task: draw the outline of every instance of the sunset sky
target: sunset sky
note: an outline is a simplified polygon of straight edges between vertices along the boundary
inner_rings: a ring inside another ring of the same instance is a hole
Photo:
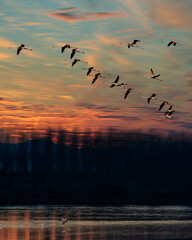
[[[0,112],[1,126],[26,128],[35,124],[38,125],[56,127],[60,125],[69,127],[78,127],[83,129],[89,127],[93,129],[113,127],[145,130],[154,129],[168,131],[172,130],[181,131],[192,131],[192,40],[192,0],[186,0],[72,0],[68,1],[54,0],[31,1],[27,0],[2,0],[0,8]],[[145,97],[149,97],[153,93],[157,93],[160,100],[166,100],[174,105],[175,112],[172,119],[167,120],[161,117],[163,113],[158,112],[159,105],[152,103],[148,104]],[[88,65],[79,62],[72,68],[69,48],[62,55],[59,46],[69,43],[80,50],[85,52],[85,54],[76,53],[76,57],[88,62]],[[124,100],[124,88],[109,88],[110,84],[114,81],[118,74],[120,77],[120,81],[128,83],[128,87],[133,87],[134,91]],[[86,77],[86,71],[81,69],[93,66],[107,78],[97,80],[93,85],[91,84],[93,77]],[[135,39],[141,40],[140,46],[145,49],[135,48],[128,49],[126,44],[119,45],[123,42],[131,42]],[[162,82],[143,77],[149,73],[151,67],[156,74],[161,74]],[[16,56],[16,48],[22,43],[34,51],[21,51],[20,55]],[[184,45],[167,48],[168,42],[173,40]]]

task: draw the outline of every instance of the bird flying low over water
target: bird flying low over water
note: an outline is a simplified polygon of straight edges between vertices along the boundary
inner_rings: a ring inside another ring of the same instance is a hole
[[[74,61],[72,63],[72,67],[79,61],[83,62],[87,64],[88,63],[79,59],[74,59]]]
[[[183,46],[183,44],[178,43],[174,41],[170,41],[167,46],[168,47],[172,45],[174,46],[178,45]]]
[[[17,49],[17,55],[19,55],[22,49],[23,50],[28,50],[32,51],[32,49],[27,48],[26,49],[25,44],[21,44]]]
[[[160,106],[159,109],[160,112],[161,110],[165,105],[165,104],[169,104],[168,101],[163,101]]]
[[[152,69],[150,69],[151,77],[153,79],[157,79],[155,80],[163,81],[157,77],[161,76],[159,75],[161,74],[155,75],[154,74],[154,73]]]
[[[124,101],[126,99],[129,94],[133,89],[134,88],[128,88],[125,93],[124,97]]]
[[[72,51],[70,58],[72,59],[76,52],[78,52],[84,54],[86,53],[84,52],[80,52],[82,51],[77,50],[77,48],[73,48]]]
[[[149,98],[147,98],[148,105],[150,102],[152,98],[154,101],[156,94],[153,93]]]

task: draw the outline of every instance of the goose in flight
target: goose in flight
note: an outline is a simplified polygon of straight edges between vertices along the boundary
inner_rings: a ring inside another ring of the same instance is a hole
[[[73,48],[71,54],[70,58],[72,59],[76,52],[78,52],[84,54],[86,53],[84,52],[80,52],[82,51],[77,50],[77,48]]]
[[[157,99],[155,98],[157,94],[153,93],[149,98],[147,98],[148,105],[152,99],[155,100],[153,99]]]
[[[183,44],[178,43],[174,41],[170,41],[167,46],[168,47],[172,45],[174,46],[178,45],[183,46]]]
[[[128,88],[125,93],[124,97],[124,101],[126,99],[129,94],[133,89],[134,88]]]
[[[72,63],[72,67],[79,61],[83,62],[87,64],[88,63],[79,59],[74,59],[74,61]]]
[[[17,49],[17,55],[19,55],[22,49],[23,50],[28,50],[32,51],[32,49],[27,48],[26,49],[25,44],[21,44]]]
[[[152,69],[150,69],[151,77],[153,79],[155,79],[159,81],[163,81],[157,77],[161,76],[159,75],[161,74],[155,75],[154,74],[154,73]]]
[[[160,106],[159,109],[160,112],[161,110],[165,105],[165,104],[169,104],[168,101],[163,101]]]

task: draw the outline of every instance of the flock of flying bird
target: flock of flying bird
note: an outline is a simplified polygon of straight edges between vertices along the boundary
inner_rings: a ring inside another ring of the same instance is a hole
[[[176,111],[172,109],[173,105],[172,105],[167,101],[160,100],[160,103],[159,110],[160,112],[165,105],[170,105],[170,107],[165,111],[163,116],[160,117],[168,118],[172,118],[172,114]],[[64,53],[66,49],[72,49],[71,52],[70,59],[74,59],[73,58],[77,52],[78,53],[85,54],[85,52],[79,51],[78,48],[74,47],[67,43],[61,47],[61,53]],[[87,76],[91,76],[93,75],[89,75],[93,72],[97,72],[94,76],[93,81],[92,79],[92,84],[94,84],[97,79],[100,78],[106,78],[103,76],[101,76],[101,72],[97,70],[92,66],[88,68],[82,68],[83,70],[87,70]],[[115,80],[110,86],[110,88],[116,87],[123,86],[127,85],[127,83],[119,83],[119,79],[120,79],[119,75],[118,75]],[[142,42],[139,40],[135,40],[131,43],[126,42],[128,49],[132,47],[137,47],[142,49],[144,49],[136,44]],[[154,74],[153,69],[150,69],[150,75],[146,76],[159,81],[163,81],[159,78],[160,74]],[[17,47],[17,55],[19,55],[22,50],[27,50],[32,51],[32,49],[28,48],[23,44],[21,44],[21,45]],[[147,99],[148,104],[152,101],[150,100],[158,101],[159,99],[156,98],[157,94],[155,93],[151,93],[153,94],[149,97],[142,97]],[[126,88],[124,96],[124,100],[126,99],[129,94],[133,91],[133,88]],[[174,41],[170,41],[167,46],[167,47],[179,45],[181,46],[184,45]],[[71,67],[72,67],[78,62],[82,62],[88,64],[88,62],[75,58],[72,63]],[[124,43],[120,43],[121,46]],[[56,47],[58,46],[54,46],[52,47]]]

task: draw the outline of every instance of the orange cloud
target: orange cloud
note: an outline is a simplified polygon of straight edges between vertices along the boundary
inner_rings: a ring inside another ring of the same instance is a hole
[[[5,53],[0,53],[0,60],[2,60],[6,59],[10,57],[10,55]]]
[[[16,47],[16,44],[6,39],[7,38],[0,37],[0,47],[7,48],[12,47]]]
[[[188,9],[187,4],[183,4],[183,2],[173,0],[175,1],[170,1],[168,4],[167,2],[164,4],[156,4],[152,5],[152,8],[150,14],[150,18],[155,21],[160,25],[162,25],[166,27],[175,28],[183,28],[185,29],[190,28],[191,30],[192,26],[192,20],[191,9],[190,5]]]

